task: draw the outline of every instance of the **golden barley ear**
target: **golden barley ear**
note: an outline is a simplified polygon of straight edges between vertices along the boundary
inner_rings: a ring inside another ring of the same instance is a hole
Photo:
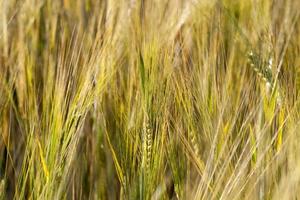
[[[183,24],[179,29],[175,36],[174,41],[174,66],[177,67],[189,67],[190,63],[191,65],[192,44],[193,43],[192,41],[191,28],[187,25],[189,24]]]
[[[296,67],[296,91],[298,92],[297,95],[298,96],[299,96],[300,90],[300,58],[297,58],[295,63],[297,63],[295,64],[299,66]]]
[[[5,189],[5,181],[3,178],[0,182],[0,200],[4,200],[6,196],[6,195],[5,192],[6,194]]]
[[[143,131],[144,149],[145,147],[143,156],[144,164],[146,169],[147,175],[149,172],[151,164],[151,160],[152,144],[152,130],[149,117],[146,115],[144,118]]]

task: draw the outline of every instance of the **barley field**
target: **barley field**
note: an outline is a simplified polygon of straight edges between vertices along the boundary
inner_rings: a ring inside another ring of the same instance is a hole
[[[0,0],[0,199],[75,200],[79,199],[166,200],[300,200],[300,0]]]

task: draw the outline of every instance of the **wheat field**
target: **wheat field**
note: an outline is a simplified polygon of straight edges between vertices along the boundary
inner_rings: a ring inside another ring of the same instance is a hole
[[[300,200],[300,9],[300,0],[0,0],[0,199],[43,199],[47,200],[90,199],[158,200],[162,199],[185,200]]]

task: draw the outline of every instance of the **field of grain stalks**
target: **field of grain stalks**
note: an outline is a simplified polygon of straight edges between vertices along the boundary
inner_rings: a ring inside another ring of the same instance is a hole
[[[162,199],[193,200],[293,200],[300,199],[300,10],[300,1],[292,0],[100,0],[0,0],[0,199],[91,199],[158,200]]]

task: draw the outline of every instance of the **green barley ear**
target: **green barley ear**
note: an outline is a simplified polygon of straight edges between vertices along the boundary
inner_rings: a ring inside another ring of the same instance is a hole
[[[254,70],[261,79],[265,82],[266,86],[266,91],[268,96],[276,99],[276,103],[279,105],[281,104],[281,100],[280,91],[278,83],[278,81],[276,81],[276,75],[273,74],[273,69],[272,71],[273,65],[273,60],[272,56],[269,56],[267,60],[265,60],[260,56],[256,53],[252,51],[251,50],[248,54],[248,62],[253,70]]]
[[[252,51],[251,50],[248,54],[248,61],[253,70],[257,73],[258,76],[262,78],[262,80],[266,82],[266,84],[270,84],[271,87],[273,84],[273,78],[271,64],[272,66],[272,59],[271,57],[268,63],[264,62],[260,57],[259,55]]]

